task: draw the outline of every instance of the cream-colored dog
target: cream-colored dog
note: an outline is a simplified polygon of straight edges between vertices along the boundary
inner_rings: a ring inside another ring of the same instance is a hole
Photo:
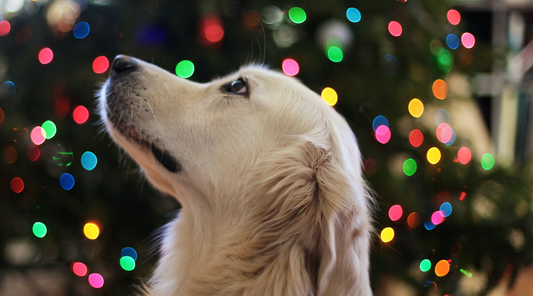
[[[114,61],[110,76],[100,92],[100,112],[108,131],[114,140],[127,151],[142,168],[153,185],[176,198],[183,205],[179,216],[167,226],[163,235],[160,261],[146,288],[145,295],[254,295],[297,296],[309,295],[338,296],[351,295],[366,296],[372,294],[369,281],[370,199],[362,174],[360,154],[354,135],[345,120],[316,94],[291,77],[257,66],[244,67],[235,74],[203,84],[185,80],[155,66],[127,56],[118,56]]]

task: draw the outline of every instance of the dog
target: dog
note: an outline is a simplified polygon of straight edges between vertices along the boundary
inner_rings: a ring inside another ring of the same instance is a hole
[[[118,55],[113,62],[109,77],[99,92],[99,111],[109,134],[140,166],[149,180],[157,189],[176,198],[182,206],[177,218],[166,226],[162,235],[160,259],[153,274],[142,290],[142,295],[270,295],[299,296],[306,295],[329,296],[351,295],[364,296],[372,295],[369,277],[369,249],[371,234],[372,197],[363,177],[360,152],[354,135],[346,121],[317,94],[306,87],[296,79],[258,65],[245,66],[234,74],[202,84],[180,78],[156,66],[128,56]]]

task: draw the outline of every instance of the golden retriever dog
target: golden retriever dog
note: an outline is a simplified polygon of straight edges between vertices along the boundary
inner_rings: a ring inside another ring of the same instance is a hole
[[[140,166],[151,183],[160,190],[176,198],[182,206],[178,217],[167,225],[162,236],[160,259],[142,294],[151,296],[230,295],[321,296],[372,295],[369,279],[370,210],[372,201],[362,175],[361,158],[354,134],[344,119],[317,94],[292,77],[258,66],[246,66],[235,73],[208,83],[197,83],[181,78],[153,65],[128,56],[116,56],[108,79],[99,94],[100,112],[109,134]]]

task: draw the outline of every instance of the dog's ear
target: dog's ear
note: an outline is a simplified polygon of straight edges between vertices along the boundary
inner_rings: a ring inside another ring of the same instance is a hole
[[[368,272],[369,260],[368,256],[370,220],[367,208],[368,204],[366,187],[359,167],[359,153],[356,146],[353,151],[345,150],[328,145],[329,140],[319,140],[325,137],[308,136],[289,141],[287,146],[268,154],[259,164],[250,182],[257,198],[253,200],[257,210],[252,211],[261,221],[257,231],[264,233],[258,237],[268,237],[278,245],[289,245],[286,249],[291,250],[290,254],[277,253],[277,260],[284,260],[291,263],[287,271],[294,282],[287,284],[308,295],[324,296],[343,295],[371,295]],[[293,263],[301,261],[301,267]]]
[[[349,295],[358,295],[363,296],[372,295],[369,280],[369,260],[370,224],[369,205],[370,201],[366,184],[361,175],[359,152],[357,147],[343,145],[326,149],[311,144],[313,148],[307,148],[315,151],[314,155],[315,159],[311,162],[316,178],[315,192],[313,194],[316,205],[317,226],[319,233],[319,257],[320,261],[316,281],[316,296]]]

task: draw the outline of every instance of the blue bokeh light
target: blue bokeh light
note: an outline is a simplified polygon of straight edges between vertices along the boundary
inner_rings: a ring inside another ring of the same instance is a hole
[[[82,39],[86,37],[87,37],[90,32],[90,27],[88,23],[86,22],[78,22],[80,23],[76,24],[73,30],[73,32],[74,36],[78,39]]]
[[[93,170],[96,167],[97,163],[97,159],[96,155],[93,152],[87,151],[82,155],[81,159],[81,163],[84,168],[89,171]]]
[[[359,22],[361,19],[361,14],[359,10],[355,8],[351,7],[347,9],[346,14],[347,17],[350,22],[355,23]]]
[[[460,44],[460,40],[459,39],[456,35],[452,34],[449,34],[446,39],[446,42],[449,48],[452,49],[457,49]]]
[[[382,125],[387,125],[385,126],[389,127],[389,123],[387,119],[384,116],[380,115],[373,120],[372,126],[374,131],[376,131],[378,127]]]
[[[68,190],[72,189],[75,183],[74,177],[70,174],[69,173],[65,173],[61,175],[60,180],[60,184],[63,189]]]
[[[137,254],[136,250],[130,247],[126,247],[121,250],[121,257],[128,256],[134,259],[135,260],[137,260]]]
[[[444,217],[448,217],[452,212],[453,210],[452,206],[449,202],[445,202],[440,206],[440,210]]]

